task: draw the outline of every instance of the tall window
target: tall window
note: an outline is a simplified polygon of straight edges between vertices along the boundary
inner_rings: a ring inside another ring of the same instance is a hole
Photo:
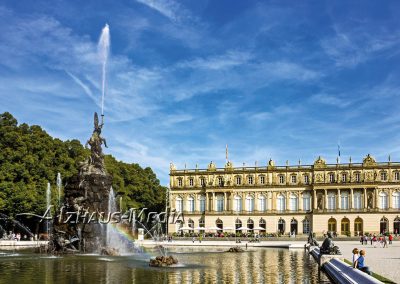
[[[265,184],[265,176],[260,176],[260,184]]]
[[[400,172],[395,172],[394,174],[394,178],[397,182],[398,181],[400,180]]]
[[[219,186],[223,186],[223,178],[222,177],[218,177],[218,184]]]
[[[309,234],[310,232],[310,221],[308,219],[304,219],[303,222],[303,234]]]
[[[190,212],[194,212],[195,210],[195,204],[194,199],[191,195],[188,199],[188,211]]]
[[[217,205],[216,207],[218,212],[222,212],[224,209],[224,196],[220,195],[217,195],[216,199]]]
[[[355,173],[355,180],[356,182],[360,182],[360,173],[356,172],[358,173]]]
[[[335,177],[334,173],[330,173],[329,175],[329,179],[330,183],[336,182],[335,181]]]
[[[342,192],[341,195],[341,209],[347,210],[348,208],[349,210],[349,196],[348,192]]]
[[[331,210],[335,210],[336,208],[336,195],[333,193],[329,193],[328,196],[328,209]]]
[[[242,177],[238,176],[236,178],[236,183],[237,185],[241,185],[241,178]]]
[[[234,198],[234,207],[235,211],[239,212],[242,211],[242,199],[241,197],[236,195]]]
[[[253,184],[253,176],[248,176],[248,184],[251,185]]]
[[[295,184],[296,182],[297,184],[297,177],[294,175],[292,175],[291,178],[291,183]]]
[[[203,217],[199,219],[199,227],[203,227],[204,229],[205,225],[205,221]]]
[[[353,207],[356,209],[361,209],[362,207],[362,196],[360,192],[355,192],[353,196],[353,205],[354,203]]]
[[[394,192],[393,195],[393,208],[398,209],[400,209],[400,193],[398,192]]]
[[[304,184],[309,184],[309,176],[308,175],[304,175]]]
[[[204,177],[203,177],[201,178],[200,179],[200,183],[202,187],[206,185],[206,181]]]
[[[264,195],[260,195],[258,198],[258,202],[259,202],[258,206],[258,210],[264,212],[266,209],[266,199]]]
[[[344,173],[342,175],[342,181],[344,184],[347,180],[347,175],[348,174]]]
[[[246,198],[246,208],[248,212],[250,212],[254,211],[254,198],[250,195],[249,194]]]
[[[385,172],[381,172],[381,179],[382,181],[386,181],[387,179],[387,173]]]
[[[194,180],[195,179],[191,178],[189,180],[189,185],[192,187],[194,184]]]
[[[279,182],[280,184],[284,184],[284,176],[283,175],[279,175]]]
[[[304,193],[303,196],[303,210],[308,211],[312,210],[311,209],[311,195],[308,193]]]
[[[201,195],[200,198],[200,211],[203,212],[205,211],[205,209],[206,205],[205,207],[206,202],[205,202],[206,200],[204,195]]]
[[[290,205],[290,210],[293,211],[297,211],[298,209],[298,199],[296,195],[294,194],[290,194],[289,198],[290,200],[289,199]]]
[[[181,177],[180,179],[179,177],[178,182],[178,186],[181,187],[182,187],[183,182]]]
[[[286,209],[285,198],[281,193],[279,196],[278,194],[277,201],[277,210],[280,211],[284,211]]]
[[[379,195],[380,199],[380,209],[387,209],[388,207],[388,198],[387,193],[383,192],[382,191]]]
[[[176,200],[176,202],[175,207],[176,211],[181,212],[183,211],[183,199],[180,197],[179,196]]]

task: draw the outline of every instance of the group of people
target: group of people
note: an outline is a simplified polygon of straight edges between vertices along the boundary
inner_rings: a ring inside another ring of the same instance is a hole
[[[372,274],[368,266],[365,265],[365,261],[366,251],[364,250],[360,250],[359,252],[358,248],[354,248],[352,252],[353,252],[353,268],[356,268],[370,275]]]
[[[360,237],[360,241],[361,245],[367,245],[368,243],[368,242],[375,247],[379,244],[380,247],[388,247],[388,244],[392,244],[393,239],[393,235],[391,234],[390,233],[388,237],[384,234],[377,236],[374,234],[372,235],[363,235]]]

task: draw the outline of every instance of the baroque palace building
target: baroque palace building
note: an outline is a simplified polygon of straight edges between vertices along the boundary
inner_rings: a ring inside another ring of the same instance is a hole
[[[206,169],[177,170],[171,163],[170,176],[169,205],[171,212],[168,228],[169,233],[178,232],[181,227],[185,231],[198,232],[198,227],[205,227],[207,231],[220,231],[241,232],[253,230],[262,233],[286,233],[306,234],[313,232],[320,235],[328,231],[335,232],[339,235],[355,235],[365,233],[400,232],[400,163],[390,161],[379,164],[368,154],[361,163],[344,163],[328,164],[320,157],[311,165],[301,165],[291,166],[277,166],[271,159],[265,167],[235,167],[228,161],[224,168],[218,168],[212,161]]]

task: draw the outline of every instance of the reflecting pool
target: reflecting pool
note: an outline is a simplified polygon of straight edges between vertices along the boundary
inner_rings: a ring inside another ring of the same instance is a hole
[[[57,257],[31,253],[26,251],[6,252],[0,252],[0,283],[331,283],[324,273],[318,271],[318,266],[311,256],[302,250],[275,249],[259,248],[240,253],[226,253],[224,248],[177,248],[169,251],[178,258],[180,264],[174,267],[164,268],[152,268],[147,265],[150,257],[156,255],[155,251],[135,255],[114,257],[94,255],[74,255]]]

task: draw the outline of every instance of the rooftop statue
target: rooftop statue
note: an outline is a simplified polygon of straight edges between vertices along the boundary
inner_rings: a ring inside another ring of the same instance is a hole
[[[107,147],[106,141],[101,135],[101,131],[104,124],[103,118],[100,125],[98,117],[97,112],[95,112],[94,117],[94,129],[92,135],[88,141],[86,142],[85,147],[90,146],[91,154],[89,159],[83,163],[81,170],[88,173],[104,174],[106,173],[104,163],[104,155],[102,151],[102,144]]]

